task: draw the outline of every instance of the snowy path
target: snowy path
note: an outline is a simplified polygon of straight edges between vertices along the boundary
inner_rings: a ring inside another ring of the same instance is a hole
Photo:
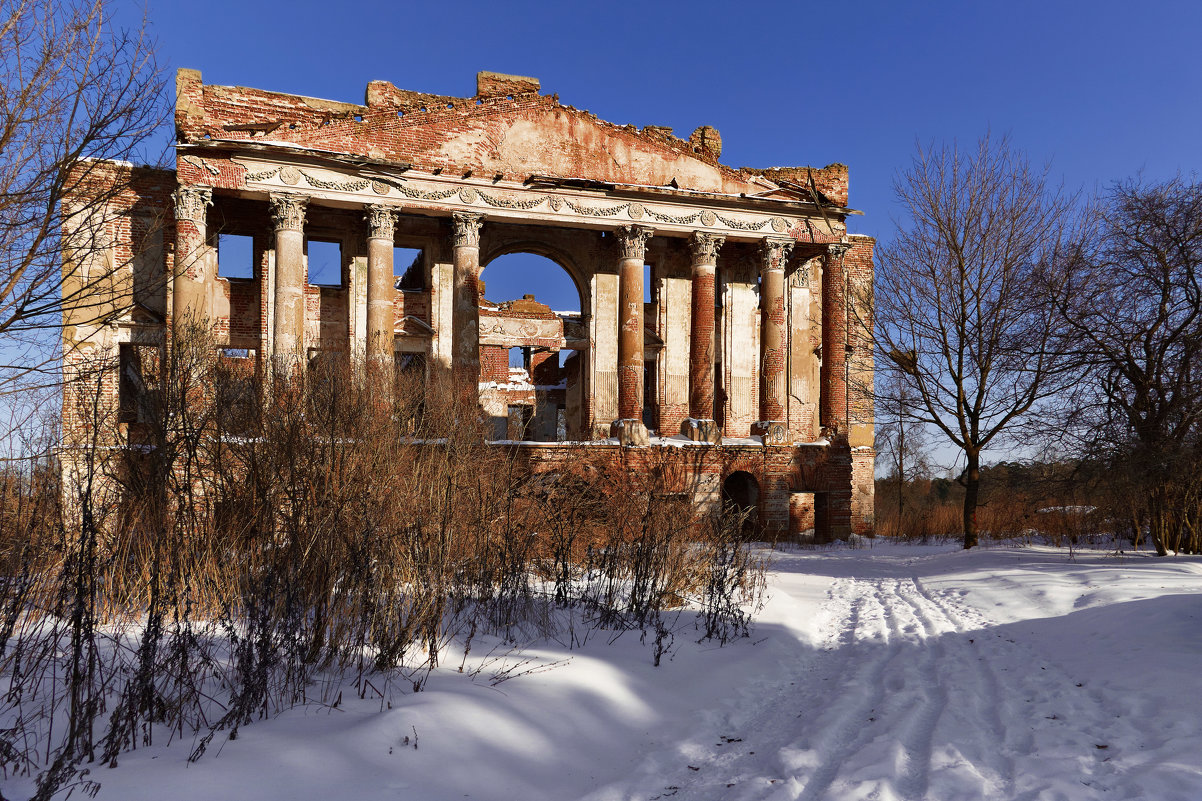
[[[867,799],[917,801],[924,799],[1200,798],[1199,770],[1159,766],[1155,776],[1143,769],[1157,762],[1146,758],[1147,740],[1121,698],[1091,690],[1037,648],[1016,638],[1013,627],[998,624],[964,601],[968,589],[933,589],[911,568],[917,560],[872,560],[872,577],[834,577],[821,608],[820,646],[802,654],[784,675],[749,678],[735,705],[707,714],[707,735],[695,736],[680,747],[648,756],[630,783],[600,791],[589,798],[772,799]],[[1199,740],[1177,742],[1179,752],[1191,752]],[[644,789],[658,781],[655,793]]]
[[[482,666],[479,680],[457,672],[450,657],[421,693],[396,692],[388,699],[350,700],[337,709],[307,706],[252,725],[195,764],[186,764],[189,742],[124,754],[116,770],[96,769],[101,801],[242,799],[298,801],[338,798],[438,801],[661,801],[958,801],[1083,801],[1121,799],[1202,800],[1202,557],[1161,559],[1033,548],[958,549],[953,545],[915,547],[877,543],[873,549],[777,552],[768,576],[770,596],[751,638],[720,647],[697,642],[691,625],[681,629],[670,657],[657,669],[635,632],[611,643],[600,633],[582,650],[537,642],[512,660],[536,671],[493,686],[486,678],[509,662],[487,656],[480,642],[466,664]],[[0,782],[4,797],[27,797],[28,779]]]

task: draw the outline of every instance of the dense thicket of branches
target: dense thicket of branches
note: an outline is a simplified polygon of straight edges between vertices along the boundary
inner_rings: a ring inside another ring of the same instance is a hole
[[[53,382],[58,380],[58,329],[61,310],[70,306],[81,324],[112,313],[110,283],[123,266],[101,234],[112,211],[108,202],[128,188],[120,181],[94,182],[99,160],[154,162],[161,156],[152,150],[152,137],[168,118],[162,82],[146,32],[114,29],[104,0],[3,0],[0,4],[0,394],[25,386],[17,380],[32,373]],[[71,241],[64,241],[64,229],[78,231]]]
[[[1069,239],[1071,200],[1050,187],[1046,175],[1003,141],[984,138],[969,152],[953,146],[919,150],[910,168],[895,180],[895,191],[908,220],[894,238],[878,249],[876,300],[878,365],[891,362],[905,375],[917,401],[904,412],[910,420],[934,428],[961,452],[965,464],[961,479],[965,486],[962,526],[966,549],[976,544],[981,452],[997,443],[1042,400],[1059,390],[1052,306],[1036,288],[1039,266],[1058,261]]]
[[[234,737],[239,727],[294,703],[334,700],[347,687],[361,693],[419,689],[453,637],[467,648],[484,633],[518,643],[553,634],[576,644],[598,629],[644,631],[657,663],[682,625],[695,621],[698,636],[723,640],[746,633],[763,574],[749,550],[739,512],[697,515],[675,450],[639,473],[608,469],[584,452],[565,451],[559,469],[531,473],[510,447],[487,445],[476,405],[454,406],[443,387],[325,362],[300,379],[260,381],[246,361],[221,358],[202,327],[175,335],[169,359],[153,347],[140,348],[146,392],[125,416],[129,448],[99,447],[121,430],[98,412],[102,372],[67,389],[85,426],[71,429],[61,455],[64,481],[50,462],[33,472],[5,474],[0,543],[0,683],[0,765],[9,772],[38,774],[42,798],[81,780],[80,765],[114,762],[122,751],[158,737],[193,733],[198,757],[214,735]]]
[[[1113,515],[1126,518],[1135,533],[1147,532],[1159,554],[1174,550],[1197,554],[1202,548],[1202,184],[1179,178],[1159,183],[1128,181],[1117,184],[1098,202],[1090,234],[1074,257],[1049,273],[1049,283],[1062,289],[1048,294],[1054,304],[1062,337],[1059,343],[1081,377],[1065,400],[1062,416],[1051,418],[1056,444],[1076,457],[1105,465]]]

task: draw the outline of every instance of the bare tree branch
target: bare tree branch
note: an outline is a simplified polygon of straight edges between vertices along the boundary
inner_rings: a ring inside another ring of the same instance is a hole
[[[132,172],[125,170],[113,181],[112,162],[161,162],[164,151],[153,148],[168,117],[164,86],[145,27],[132,31],[113,28],[107,0],[25,0],[0,2],[0,347],[0,395],[26,385],[29,377],[43,383],[57,372],[60,344],[57,333],[67,311],[75,324],[97,325],[126,310],[113,307],[111,289],[134,254],[117,252],[107,233],[118,213],[111,203],[127,191]]]
[[[1051,320],[1052,310],[1034,280],[1042,266],[1057,261],[1073,240],[1072,199],[1049,186],[1046,170],[1038,171],[1004,139],[997,141],[985,135],[969,153],[954,146],[919,148],[910,168],[897,178],[893,187],[911,222],[878,252],[879,268],[875,298],[878,354],[885,360],[892,354],[907,354],[902,369],[918,399],[912,414],[942,433],[965,457],[964,541],[966,549],[977,543],[976,513],[981,452],[1008,434],[1042,400],[1057,391],[1061,374]]]

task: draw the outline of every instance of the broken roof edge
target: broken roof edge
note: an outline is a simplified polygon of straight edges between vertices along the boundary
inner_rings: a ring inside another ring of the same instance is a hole
[[[628,195],[665,195],[670,197],[748,202],[766,207],[785,205],[796,208],[820,210],[838,216],[864,216],[863,211],[828,203],[815,203],[811,200],[764,197],[746,194],[725,193],[679,187],[600,181],[593,179],[569,177],[563,178],[534,174],[521,181],[514,181],[509,183],[556,188],[570,188]],[[294,143],[269,140],[250,141],[242,139],[209,139],[195,142],[185,142],[173,144],[177,151],[198,150],[218,150],[264,152],[279,151],[296,156],[306,156],[334,163],[359,167],[376,167],[403,172],[414,171],[414,178],[426,171],[407,162],[397,162],[320,149]],[[436,173],[426,173],[430,179],[440,178]],[[496,182],[475,182],[484,185],[496,185]],[[518,189],[522,186],[512,185],[503,188]]]
[[[838,162],[822,167],[735,167],[721,162],[721,135],[710,126],[701,126],[687,139],[677,136],[668,126],[621,124],[602,119],[590,111],[560,102],[558,95],[540,95],[541,84],[537,78],[486,71],[477,72],[477,94],[472,97],[445,96],[401,89],[385,79],[367,82],[364,105],[243,86],[208,85],[208,89],[250,93],[266,99],[298,101],[316,111],[347,116],[414,107],[446,105],[467,112],[489,114],[497,107],[493,101],[518,98],[538,98],[561,111],[591,119],[596,125],[634,135],[651,146],[696,159],[730,177],[761,185],[769,193],[777,191],[794,192],[829,211],[840,214],[858,214],[847,206],[848,166]],[[202,74],[198,69],[180,68],[177,72],[177,139],[182,144],[198,144],[202,141],[198,133],[206,131],[197,124],[209,115]],[[226,131],[255,127],[259,122],[235,126],[223,125]],[[375,163],[415,166],[386,160]],[[295,146],[285,140],[276,141],[282,147]],[[368,161],[366,154],[358,154],[354,159]],[[568,176],[562,176],[564,182],[578,180]],[[223,138],[212,137],[212,141],[227,141]],[[336,151],[324,151],[332,157]]]

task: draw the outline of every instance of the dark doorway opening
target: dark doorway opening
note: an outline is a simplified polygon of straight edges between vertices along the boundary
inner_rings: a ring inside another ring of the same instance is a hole
[[[748,533],[758,530],[759,526],[759,514],[758,510],[760,490],[757,480],[749,473],[745,471],[737,471],[730,474],[724,481],[722,487],[722,499],[724,507],[745,513],[744,531]]]

